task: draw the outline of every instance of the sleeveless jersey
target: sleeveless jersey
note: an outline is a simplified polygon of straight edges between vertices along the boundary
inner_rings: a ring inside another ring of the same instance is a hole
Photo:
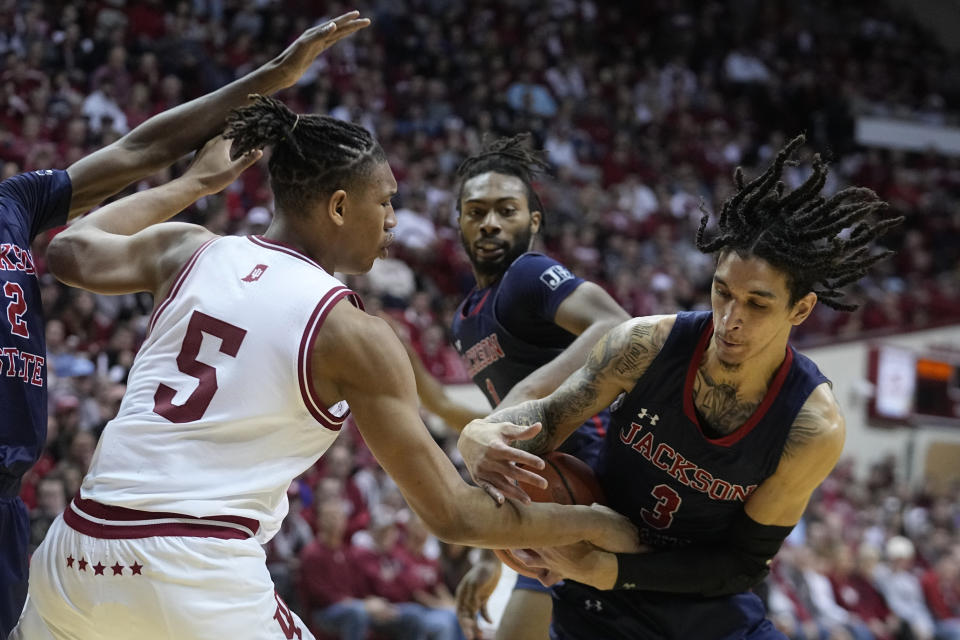
[[[702,432],[693,401],[693,385],[701,359],[712,335],[712,312],[686,312],[677,314],[675,325],[661,350],[634,388],[615,403],[598,473],[610,507],[630,518],[639,527],[643,543],[662,548],[679,547],[694,543],[714,542],[729,526],[757,485],[773,474],[779,462],[789,430],[802,405],[815,388],[827,380],[813,362],[790,347],[761,404],[743,426],[725,436],[712,439]]]
[[[131,369],[127,390],[116,418],[106,426],[81,489],[81,496],[100,503],[145,511],[175,513],[198,517],[235,516],[255,519],[261,523],[255,537],[262,543],[274,536],[288,510],[286,491],[291,481],[314,463],[334,441],[349,410],[344,401],[330,408],[321,405],[312,384],[311,348],[328,312],[343,298],[360,307],[357,296],[315,262],[293,248],[259,236],[214,238],[203,245],[182,268],[166,298],[156,305],[146,339]]]
[[[575,335],[558,326],[554,320],[557,308],[584,280],[574,275],[560,263],[544,255],[532,252],[523,254],[511,264],[500,279],[488,288],[474,290],[461,304],[452,321],[453,344],[461,356],[471,377],[493,406],[498,405],[504,396],[522,379],[557,356],[576,339]],[[586,422],[559,450],[577,455],[581,449],[598,450],[602,436],[606,431],[607,411]]]
[[[72,194],[71,182],[66,171],[43,170],[14,176],[0,183],[0,342],[0,405],[2,412],[0,423],[0,498],[18,494],[20,479],[39,457],[45,444],[47,424],[46,353],[43,316],[39,284],[30,248],[32,240],[42,231],[65,223]]]

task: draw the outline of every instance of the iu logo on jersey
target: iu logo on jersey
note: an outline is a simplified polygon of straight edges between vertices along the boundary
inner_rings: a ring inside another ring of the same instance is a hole
[[[257,264],[249,274],[240,280],[247,282],[253,282],[259,280],[260,278],[268,267],[268,265],[261,264]]]

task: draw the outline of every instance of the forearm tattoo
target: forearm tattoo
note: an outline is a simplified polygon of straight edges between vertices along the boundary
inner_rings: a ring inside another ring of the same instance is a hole
[[[517,424],[531,424],[540,420],[544,428],[535,438],[514,444],[519,448],[537,454],[544,454],[557,446],[556,437],[558,432],[578,426],[594,413],[602,393],[614,391],[610,401],[624,386],[618,383],[613,391],[611,378],[635,380],[641,376],[662,347],[665,337],[656,320],[647,320],[615,328],[597,343],[584,366],[573,374],[550,396],[542,400],[529,402],[491,414],[490,420],[513,422]]]
[[[485,419],[489,422],[507,422],[525,426],[540,422],[543,426],[542,430],[532,439],[515,442],[513,446],[538,455],[546,454],[550,449],[549,444],[552,440],[551,436],[555,433],[555,425],[547,421],[541,400],[525,401],[520,404],[495,411]]]

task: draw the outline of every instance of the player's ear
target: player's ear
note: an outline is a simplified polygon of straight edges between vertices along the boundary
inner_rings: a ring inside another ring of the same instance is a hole
[[[809,292],[794,304],[790,316],[790,322],[795,326],[799,325],[807,319],[818,301],[817,295],[813,292]]]
[[[535,234],[539,232],[542,221],[542,214],[539,210],[531,211],[531,231]]]
[[[327,216],[338,226],[342,226],[345,222],[344,214],[346,209],[346,194],[344,190],[336,190],[331,196],[327,205]]]

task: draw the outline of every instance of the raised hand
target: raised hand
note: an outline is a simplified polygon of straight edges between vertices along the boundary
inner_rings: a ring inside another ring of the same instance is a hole
[[[359,18],[359,11],[351,11],[332,20],[307,30],[271,62],[281,71],[281,81],[280,88],[285,88],[295,84],[320,53],[344,38],[370,25],[371,21],[367,18]]]
[[[209,194],[217,193],[233,182],[242,172],[257,161],[262,155],[262,150],[253,150],[231,161],[229,152],[232,142],[218,135],[206,143],[203,148],[199,151],[184,176],[193,178],[197,181],[203,191]]]
[[[476,419],[465,427],[458,441],[458,447],[467,468],[474,481],[499,503],[503,503],[505,496],[528,505],[530,497],[519,487],[519,483],[526,483],[545,489],[548,483],[544,478],[526,469],[544,469],[544,461],[539,457],[511,446],[512,441],[530,439],[540,431],[541,423],[523,426],[507,422],[487,422]]]

